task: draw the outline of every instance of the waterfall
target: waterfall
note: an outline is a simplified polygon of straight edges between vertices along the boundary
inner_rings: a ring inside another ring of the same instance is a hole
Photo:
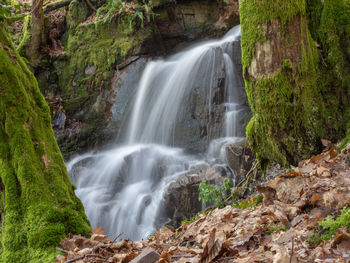
[[[112,239],[120,233],[131,239],[145,238],[168,220],[162,217],[161,205],[168,186],[182,174],[201,162],[211,158],[224,159],[223,148],[225,144],[240,140],[244,135],[244,127],[242,121],[249,110],[246,104],[242,78],[239,69],[235,66],[233,45],[239,43],[241,27],[237,26],[229,31],[221,40],[204,42],[167,59],[149,62],[144,70],[133,101],[131,110],[125,117],[124,125],[118,136],[118,145],[112,150],[79,156],[70,161],[67,165],[72,182],[77,185],[76,194],[82,200],[87,215],[93,227],[101,226]],[[206,156],[195,154],[189,154],[189,143],[198,143],[198,139],[208,150]]]

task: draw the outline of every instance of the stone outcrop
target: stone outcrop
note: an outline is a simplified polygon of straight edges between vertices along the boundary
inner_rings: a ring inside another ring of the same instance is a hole
[[[248,145],[248,141],[244,140],[243,141],[232,144],[227,145],[226,148],[226,158],[227,164],[230,168],[231,170],[235,172],[236,180],[237,183],[243,180],[246,174],[248,173],[252,166],[255,159],[255,155],[251,150]]]
[[[164,201],[163,208],[164,214],[159,216],[172,219],[168,224],[173,227],[177,227],[183,220],[188,219],[203,209],[203,205],[199,199],[199,191],[198,189],[199,185],[203,180],[215,184],[219,184],[223,181],[224,177],[220,170],[214,168],[207,164],[201,164],[203,165],[198,165],[184,174],[179,176],[175,182],[171,183],[164,197]]]

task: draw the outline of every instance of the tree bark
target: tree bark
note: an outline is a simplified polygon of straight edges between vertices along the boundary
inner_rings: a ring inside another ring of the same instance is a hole
[[[54,262],[55,248],[68,233],[83,234],[88,234],[91,230],[81,202],[74,194],[74,189],[70,182],[63,159],[53,134],[48,106],[39,90],[36,80],[18,54],[5,32],[2,24],[0,22],[0,175],[4,188],[1,192],[4,202],[0,211],[2,220],[0,242],[0,262]]]
[[[349,103],[350,95],[350,67],[348,49],[350,45],[350,5],[343,0],[240,0],[240,14],[242,34],[241,40],[242,50],[243,69],[247,93],[253,116],[247,127],[247,138],[252,149],[257,153],[260,160],[277,162],[285,166],[290,164],[297,165],[301,159],[306,159],[322,150],[321,138],[335,142],[344,137],[350,111]]]
[[[30,29],[31,37],[29,46],[29,50],[28,56],[32,66],[35,67],[37,66],[39,62],[40,50],[41,45],[44,39],[44,24],[43,1],[45,0],[32,0],[31,20],[30,25]]]

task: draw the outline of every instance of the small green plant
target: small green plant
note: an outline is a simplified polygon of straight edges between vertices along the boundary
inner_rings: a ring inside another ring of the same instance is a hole
[[[126,2],[122,0],[108,0],[104,5],[97,10],[96,17],[97,20],[101,20],[104,23],[109,23],[118,18],[120,22],[124,22],[128,24],[131,31],[134,24],[138,25],[143,27],[146,19],[149,23],[153,15],[152,8],[152,1],[142,0],[136,1]]]
[[[281,223],[277,224],[273,224],[269,226],[265,232],[269,235],[273,234],[274,233],[282,231],[286,231],[287,230],[286,226]]]
[[[317,226],[314,230],[313,228],[312,234],[308,236],[307,242],[311,247],[315,247],[319,245],[322,241],[322,239],[321,237],[324,232],[324,231],[321,226]]]
[[[198,219],[201,215],[207,215],[212,212],[213,209],[209,208],[210,209],[207,209],[203,211],[201,211],[196,214],[189,219],[186,219],[181,222],[182,225],[188,225],[192,223]]]
[[[242,209],[248,208],[251,209],[257,206],[261,203],[262,203],[263,199],[263,195],[262,194],[258,194],[258,195],[252,197],[252,198],[245,200],[233,203],[232,206],[232,207]]]
[[[149,234],[147,237],[147,239],[153,239],[151,238],[155,237],[155,233],[151,233],[153,234]]]
[[[324,240],[330,240],[335,233],[336,235],[337,230],[341,227],[343,226],[349,229],[350,229],[350,207],[342,210],[341,211],[340,215],[335,219],[334,220],[331,216],[327,216],[325,220],[320,222],[319,224],[325,231],[325,233],[320,237]]]
[[[233,187],[233,183],[232,182],[229,178],[225,178],[221,185],[217,185],[211,184],[205,181],[202,181],[199,186],[199,200],[203,202],[203,203],[207,205],[213,203],[214,203],[214,206],[221,207],[223,207],[225,203],[225,198],[227,194],[228,191]]]
[[[324,220],[319,223],[319,226],[314,229],[312,233],[308,238],[308,241],[309,245],[314,247],[318,245],[323,241],[328,240],[330,240],[340,227],[345,227],[349,229],[350,229],[350,207],[342,210],[341,211],[339,216],[335,218],[329,215]]]

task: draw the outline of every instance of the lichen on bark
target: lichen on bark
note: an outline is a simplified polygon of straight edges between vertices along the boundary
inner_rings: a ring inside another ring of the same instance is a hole
[[[247,94],[253,113],[253,117],[247,127],[247,137],[251,146],[262,161],[274,161],[286,166],[307,158],[320,151],[322,147],[320,139],[324,137],[335,142],[343,137],[345,133],[347,118],[346,111],[349,106],[349,71],[348,48],[343,47],[349,37],[349,26],[344,22],[350,20],[346,7],[350,1],[344,0],[337,0],[335,5],[330,0],[325,0],[323,6],[320,1],[315,0],[311,1],[301,0],[292,1],[284,0],[241,0],[240,9],[242,32],[242,45],[243,69]],[[337,59],[340,63],[332,63]],[[322,25],[317,25],[320,20]]]
[[[0,174],[4,189],[5,205],[2,214],[0,241],[0,262],[53,262],[55,253],[54,246],[69,233],[88,234],[91,230],[81,202],[74,194],[74,189],[70,182],[65,165],[52,131],[49,108],[39,90],[36,80],[19,55],[0,24]]]

